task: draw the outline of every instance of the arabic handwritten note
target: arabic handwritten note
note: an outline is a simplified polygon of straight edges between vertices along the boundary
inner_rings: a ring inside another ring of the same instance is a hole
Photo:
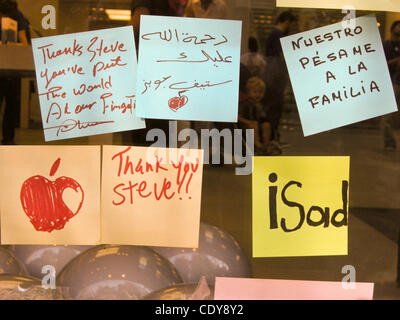
[[[254,157],[254,163],[252,181],[253,211],[252,215],[253,223],[253,257],[315,256],[338,255],[347,255],[348,249],[348,237],[349,177],[350,157]]]
[[[351,288],[346,287],[347,283],[328,281],[313,281],[291,280],[265,279],[238,278],[216,277],[214,299],[217,300],[373,300],[374,283],[361,283],[363,282],[351,283],[355,286]]]
[[[372,0],[321,0],[317,1],[313,0],[277,0],[276,5],[277,7],[306,8],[313,8],[336,9],[341,9],[347,6],[351,6],[359,10],[384,11],[389,11],[400,12],[400,3],[396,0],[378,0],[380,1]]]
[[[297,104],[304,134],[307,136],[379,116],[397,111],[397,106],[390,76],[375,16],[369,15],[355,19],[356,27],[352,29],[348,28],[343,29],[342,24],[338,23],[287,37],[281,39],[282,46]]]
[[[137,115],[146,118],[230,122],[237,122],[238,105],[241,29],[241,21],[151,16],[142,16],[139,49],[139,63],[137,83]]]
[[[32,43],[36,72],[45,140],[49,141],[93,135],[145,128],[145,121],[135,116],[136,76],[137,65],[133,31],[132,27],[117,28],[33,39]],[[118,39],[114,36],[118,33]]]
[[[177,149],[113,146],[103,146],[102,191],[101,203],[102,211],[102,242],[132,245],[139,245],[198,248],[203,160],[203,150],[187,149]]]
[[[100,243],[100,169],[101,151],[100,146],[16,146],[10,147],[2,146],[0,150],[0,183],[1,243],[6,244],[68,245],[95,245]]]

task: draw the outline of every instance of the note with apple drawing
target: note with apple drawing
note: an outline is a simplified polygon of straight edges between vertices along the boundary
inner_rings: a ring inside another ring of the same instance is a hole
[[[94,245],[100,243],[100,161],[101,157],[100,146],[17,146],[13,147],[0,147],[0,180],[1,244],[23,244]]]

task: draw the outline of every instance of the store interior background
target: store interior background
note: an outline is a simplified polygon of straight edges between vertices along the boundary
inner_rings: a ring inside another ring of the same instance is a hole
[[[400,221],[400,150],[388,152],[383,150],[383,141],[379,118],[305,138],[302,132],[293,96],[289,89],[286,99],[285,112],[281,126],[282,139],[290,145],[282,151],[284,156],[305,155],[320,156],[351,155],[350,173],[349,256],[266,258],[251,258],[251,176],[238,176],[234,174],[234,167],[230,165],[219,166],[207,164],[204,169],[202,199],[201,220],[220,227],[233,235],[248,255],[252,265],[254,278],[333,281],[342,281],[342,266],[353,265],[356,270],[356,281],[361,282],[375,282],[375,299],[400,299],[400,291],[396,282],[397,272],[398,247],[397,243]],[[104,9],[130,9],[130,0],[99,1],[91,0],[18,0],[19,8],[29,20],[34,31],[38,30],[41,36],[46,36],[92,30],[126,25],[126,21],[114,21],[107,19]],[[264,42],[276,16],[285,9],[276,8],[275,0],[225,0],[229,9],[229,19],[242,20],[242,53],[247,52],[247,38],[254,35],[260,43],[260,52],[264,51]],[[63,144],[131,144],[130,135],[126,133],[68,140],[49,143],[44,143],[37,97],[31,93],[29,104],[30,110],[29,129],[17,129],[16,143],[20,145]],[[345,16],[339,10],[294,9],[299,18],[298,32],[337,22]],[[393,21],[400,20],[400,13],[376,12],[380,27],[382,38],[387,39],[390,33],[390,27]],[[43,15],[41,11],[42,7],[51,4],[57,9],[57,29],[44,30],[41,26]],[[370,13],[357,11],[358,16]],[[36,37],[39,33],[33,32],[31,36]]]

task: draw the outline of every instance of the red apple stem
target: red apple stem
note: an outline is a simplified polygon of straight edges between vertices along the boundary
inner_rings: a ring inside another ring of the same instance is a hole
[[[53,176],[55,174],[59,167],[61,159],[59,157],[53,164],[50,171],[50,176]]]

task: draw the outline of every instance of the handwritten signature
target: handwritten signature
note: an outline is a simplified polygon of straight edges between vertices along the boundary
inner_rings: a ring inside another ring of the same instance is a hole
[[[182,91],[180,90],[188,91],[189,89],[198,88],[202,90],[205,90],[205,88],[213,87],[222,85],[233,82],[230,80],[216,83],[212,83],[211,84],[209,80],[202,84],[196,81],[191,85],[185,86],[181,86],[188,83],[187,81],[177,82],[170,84],[169,84],[168,88],[172,90],[177,90]],[[155,92],[159,88],[161,84],[165,82],[173,76],[167,76],[162,78],[164,79],[160,80],[150,81],[145,81],[144,83],[145,87],[141,94],[145,94],[151,87],[152,83],[153,84],[155,85],[154,90]]]
[[[57,137],[61,133],[69,132],[75,129],[79,129],[80,130],[105,124],[113,123],[116,121],[96,121],[84,122],[80,122],[80,120],[69,119],[64,121],[61,125],[45,128],[43,129],[46,130],[52,130],[57,129],[57,131],[56,135]]]

